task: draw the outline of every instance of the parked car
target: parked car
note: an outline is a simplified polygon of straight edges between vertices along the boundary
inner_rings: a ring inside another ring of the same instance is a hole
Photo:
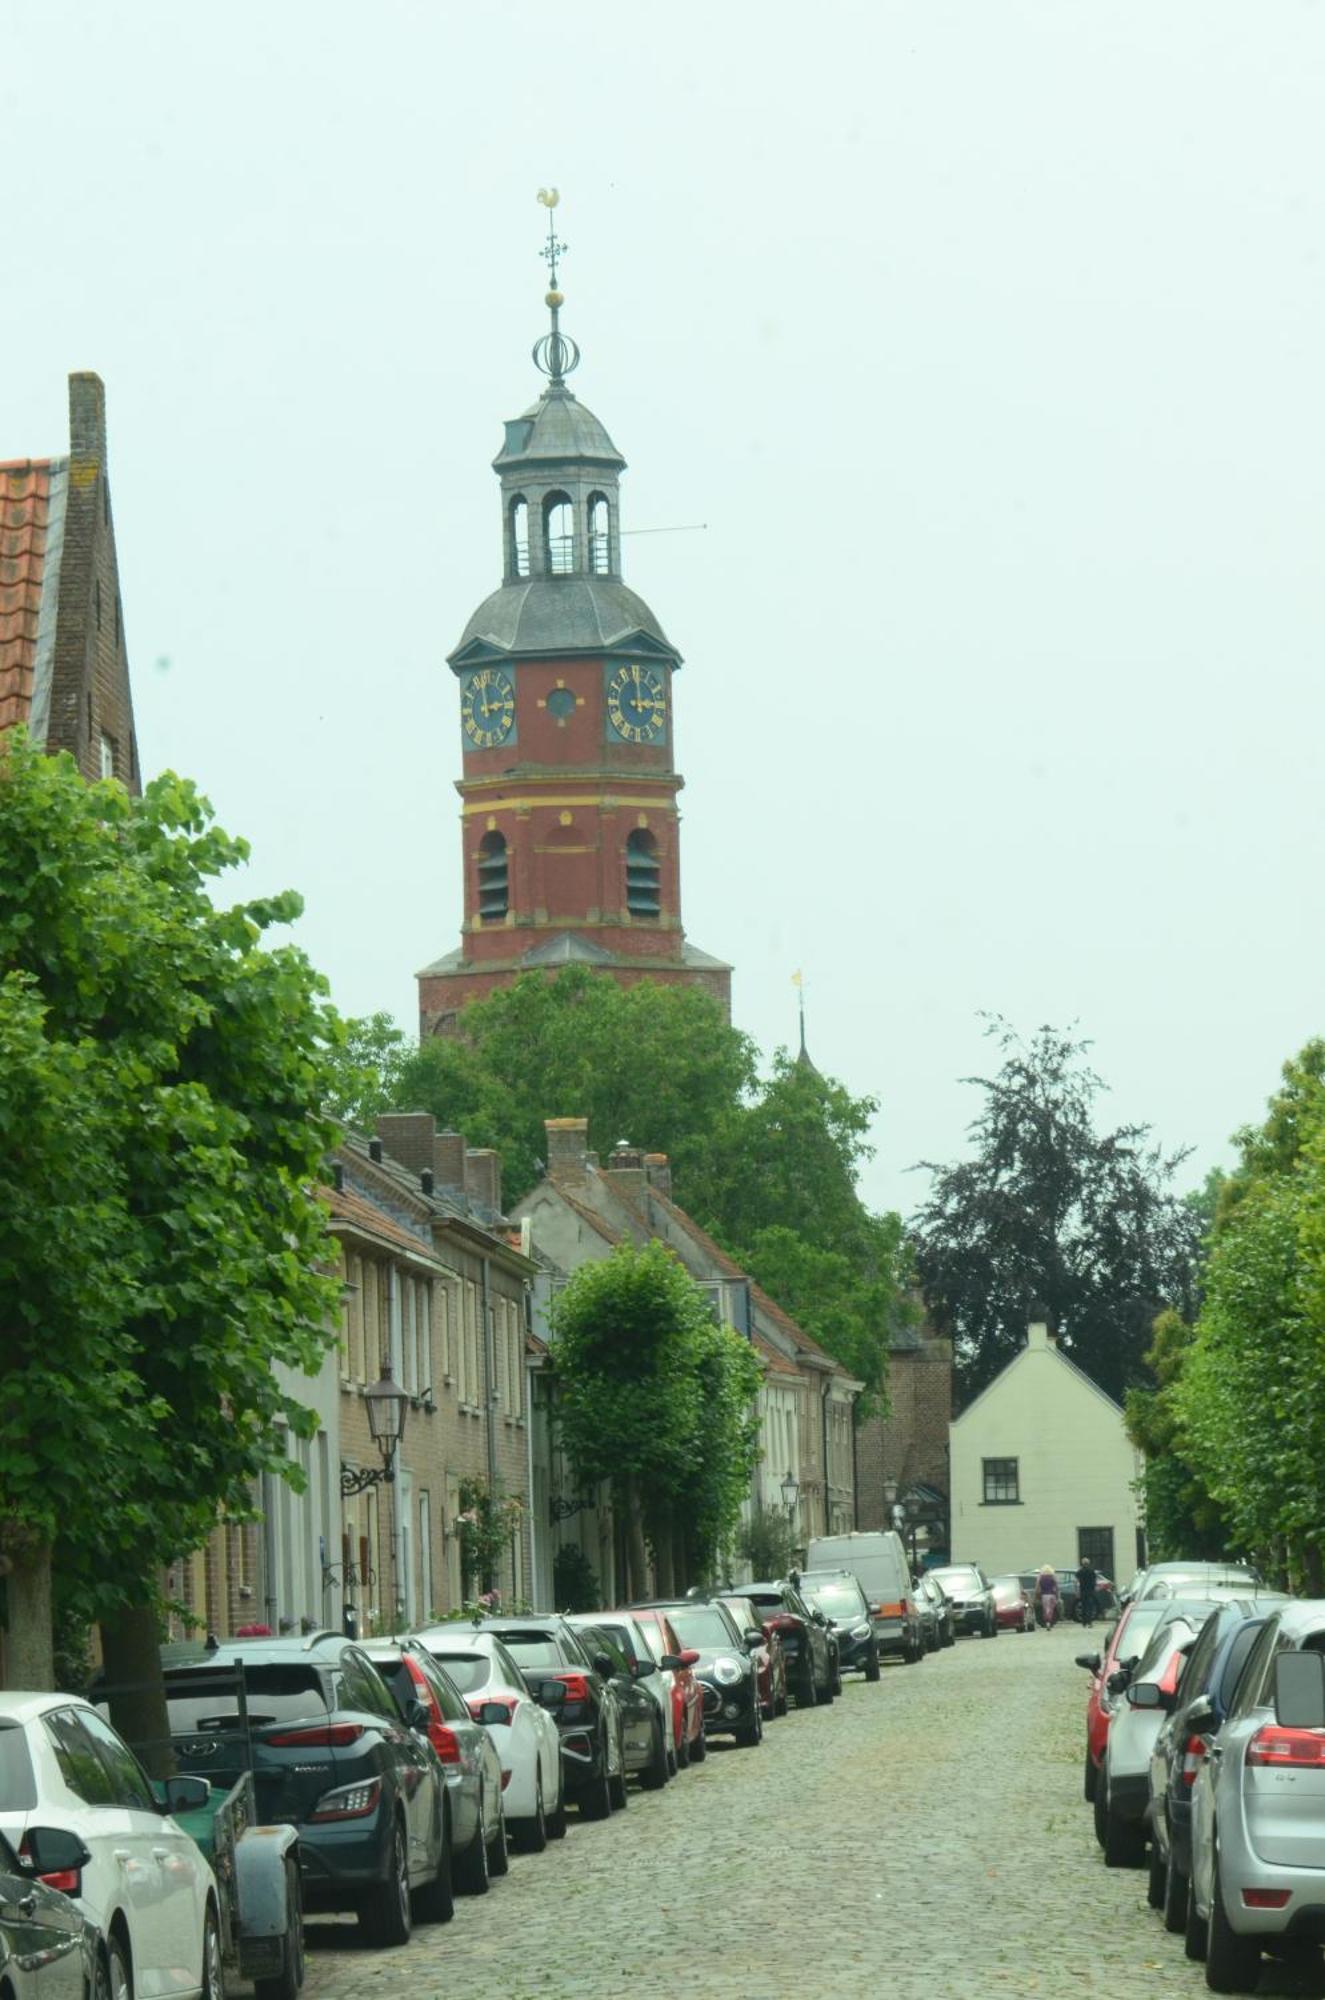
[[[662,1789],[675,1769],[671,1743],[671,1693],[663,1685],[659,1667],[631,1615],[594,1613],[569,1616],[566,1622],[579,1633],[598,1671],[611,1681],[617,1693],[621,1711],[625,1773],[637,1775],[644,1789]]]
[[[1110,1867],[1141,1866],[1146,1852],[1150,1753],[1163,1718],[1165,1706],[1173,1698],[1190,1649],[1211,1607],[1194,1607],[1157,1623],[1112,1715],[1104,1747],[1094,1801],[1096,1830]]]
[[[731,1734],[741,1747],[756,1747],[762,1739],[763,1727],[758,1681],[749,1647],[763,1644],[763,1632],[757,1628],[742,1632],[721,1599],[693,1600],[640,1607],[664,1611],[684,1646],[698,1653],[693,1669],[703,1689],[705,1735]]]
[[[1056,1570],[1059,1586],[1059,1615],[1061,1621],[1078,1622],[1080,1617],[1080,1599],[1076,1567],[1064,1566]],[[1116,1613],[1119,1607],[1118,1593],[1112,1579],[1097,1573],[1095,1594],[1096,1602],[1096,1615],[1106,1621]]]
[[[913,1581],[913,1597],[921,1629],[922,1647],[927,1651],[934,1651],[952,1646],[955,1642],[955,1627],[951,1603],[939,1584],[926,1572],[921,1572]]]
[[[363,1649],[337,1633],[321,1632],[302,1638],[244,1638],[191,1662],[167,1665],[165,1679],[172,1740],[181,1763],[218,1784],[232,1784],[246,1765],[250,1745],[258,1811],[264,1820],[297,1825],[304,1903],[310,1910],[356,1910],[365,1936],[380,1945],[406,1942],[415,1910],[423,1921],[445,1921],[450,1912],[450,1847],[446,1823],[447,1777],[426,1736],[427,1711],[421,1704],[407,1717]],[[237,1696],[218,1687],[214,1669],[242,1661],[247,1692],[248,1741],[241,1729]]]
[[[993,1593],[988,1579],[978,1564],[950,1564],[935,1567],[926,1573],[940,1586],[951,1605],[955,1633],[988,1637],[996,1636],[998,1629]]]
[[[87,1700],[56,1693],[0,1692],[0,1829],[19,1859],[50,1887],[67,1885],[83,1916],[106,1942],[106,1969],[112,1990],[126,1991],[130,1966],[136,1992],[146,1995],[201,1995],[220,2000],[220,1935],[216,1884],[200,1849],[159,1802],[135,1754]],[[53,1843],[31,1837],[30,1822],[62,1838]],[[79,1841],[85,1858],[73,1865],[70,1835]],[[197,1781],[172,1780],[165,1792],[184,1783],[191,1800]]]
[[[1189,1560],[1172,1560],[1145,1566],[1139,1569],[1120,1598],[1120,1604],[1124,1605],[1146,1595],[1152,1586],[1162,1581],[1168,1585],[1198,1583],[1211,1578],[1237,1581],[1256,1587],[1262,1585],[1258,1573],[1249,1565],[1227,1561]]]
[[[496,1634],[449,1623],[417,1633],[418,1642],[444,1670],[451,1684],[460,1692],[472,1718],[487,1730],[499,1759],[506,1822],[514,1843],[524,1851],[541,1852],[548,1840],[565,1837],[566,1818],[559,1729],[553,1715],[534,1696],[518,1664]]]
[[[1035,1614],[1033,1596],[1027,1592],[1020,1577],[1013,1573],[991,1578],[991,1588],[993,1592],[996,1624],[999,1630],[1027,1633],[1035,1631]]]
[[[1252,1647],[1271,1610],[1269,1603],[1249,1617],[1239,1601],[1214,1607],[1188,1657],[1175,1695],[1160,1702],[1165,1714],[1151,1751],[1148,1779],[1151,1850],[1150,1902],[1162,1911],[1165,1930],[1181,1933],[1186,1927],[1191,1861],[1191,1794],[1200,1765],[1225,1718]]]
[[[679,1766],[684,1769],[691,1761],[702,1762],[707,1754],[704,1720],[703,1688],[693,1672],[700,1656],[695,1649],[685,1647],[664,1611],[638,1608],[632,1613],[654,1658],[670,1676]]]
[[[924,1654],[920,1615],[914,1597],[910,1564],[901,1538],[895,1530],[861,1531],[810,1539],[807,1548],[806,1568],[816,1571],[845,1568],[855,1575],[868,1602],[880,1658],[895,1654],[908,1663],[917,1663]]]
[[[27,1863],[22,1863],[8,1842],[0,1835],[0,1992],[17,2000],[102,2000],[112,2000],[110,1953],[100,1931],[73,1899],[88,1850],[76,1834],[48,1826],[32,1826],[26,1829]],[[116,1975],[122,1984],[126,1976],[122,1943],[116,1947]],[[49,1886],[47,1875],[68,1884],[73,1893]],[[0,1772],[6,1765],[4,1733],[0,1731]],[[8,1796],[0,1777],[0,1799]]]
[[[489,1732],[472,1716],[461,1690],[418,1639],[366,1640],[363,1649],[407,1717],[420,1704],[427,1713],[426,1721],[416,1718],[442,1767],[445,1780],[450,1875],[455,1886],[465,1893],[486,1894],[490,1879],[508,1873],[503,1771],[500,1756]]]
[[[538,1698],[548,1702],[559,1727],[567,1799],[578,1805],[583,1819],[605,1818],[626,1799],[622,1716],[616,1690],[595,1667],[579,1635],[557,1613],[484,1619],[480,1625],[466,1629],[491,1632],[500,1637]],[[566,1690],[560,1701],[548,1691],[548,1682],[558,1682]]]
[[[788,1578],[745,1584],[741,1594],[753,1606],[764,1628],[776,1631],[784,1653],[788,1688],[800,1707],[831,1701],[841,1687],[837,1648],[822,1612],[816,1615],[800,1593],[796,1582]]]
[[[867,1681],[876,1682],[881,1678],[879,1648],[866,1598],[854,1574],[846,1569],[833,1571],[805,1571],[800,1574],[800,1592],[811,1608],[823,1614],[837,1643],[841,1670],[861,1671]]]
[[[750,1647],[750,1657],[754,1664],[759,1687],[762,1713],[766,1722],[787,1714],[788,1706],[786,1660],[779,1632],[773,1623],[762,1618],[758,1608],[747,1598],[737,1593],[722,1592],[722,1598],[741,1631],[759,1629],[764,1633],[764,1645]]]
[[[1255,1641],[1223,1725],[1209,1755],[1202,1759],[1192,1792],[1192,1874],[1186,1942],[1189,1957],[1205,1958],[1207,1986],[1218,1992],[1252,1992],[1259,1982],[1262,1949],[1296,1937],[1319,1940],[1325,1889],[1325,1599],[1286,1603],[1272,1612]]]

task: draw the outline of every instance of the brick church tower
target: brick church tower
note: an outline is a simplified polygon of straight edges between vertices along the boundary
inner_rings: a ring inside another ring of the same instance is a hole
[[[564,253],[549,214],[550,328],[532,351],[549,384],[533,407],[505,426],[505,443],[494,464],[501,486],[502,583],[475,611],[448,661],[459,683],[464,911],[462,945],[419,974],[421,1034],[447,1030],[464,1004],[529,971],[583,964],[626,984],[644,980],[702,986],[729,1009],[731,968],[687,943],[681,922],[678,794],[683,782],[673,765],[673,683],[682,660],[648,605],[621,580],[619,478],[626,464],[602,424],[566,387],[580,352],[559,326],[558,258]]]

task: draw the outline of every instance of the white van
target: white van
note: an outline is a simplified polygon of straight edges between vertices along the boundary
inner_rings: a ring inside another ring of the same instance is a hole
[[[920,1660],[923,1650],[919,1614],[913,1597],[911,1575],[905,1547],[897,1531],[858,1531],[811,1539],[807,1547],[805,1571],[850,1570],[857,1578],[868,1602],[880,1654],[897,1653],[909,1664]]]

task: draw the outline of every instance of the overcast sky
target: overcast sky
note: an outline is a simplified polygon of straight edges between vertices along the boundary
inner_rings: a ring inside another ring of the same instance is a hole
[[[572,385],[626,454],[625,527],[708,526],[626,543],[627,571],[686,658],[675,690],[686,930],[698,946],[735,962],[734,1016],[766,1049],[795,1036],[793,972],[802,967],[817,1064],[882,1101],[868,1197],[910,1210],[926,1188],[911,1162],[957,1155],[977,1099],[956,1081],[989,1061],[978,1013],[1081,1026],[1112,1089],[1107,1116],[1148,1120],[1203,1173],[1323,1017],[1321,705],[1325,305],[1325,8],[1311,0],[938,0],[657,6],[137,0],[7,0],[0,77],[9,177],[0,456],[66,450],[66,372],[91,367],[106,380],[117,536],[143,769],[190,773],[254,851],[250,888],[297,886],[308,901],[298,935],[347,1013],[386,1009],[413,1026],[415,970],[459,941],[458,694],[444,657],[500,573],[498,483],[489,468],[502,428],[540,389],[527,350],[544,325],[541,184],[560,186],[567,326],[585,355]]]

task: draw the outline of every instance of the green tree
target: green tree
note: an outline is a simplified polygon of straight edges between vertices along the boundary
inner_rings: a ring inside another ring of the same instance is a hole
[[[1022,1343],[1030,1302],[1041,1301],[1057,1329],[1061,1345],[1101,1388],[1120,1401],[1127,1387],[1142,1380],[1153,1320],[1168,1305],[1189,1316],[1194,1308],[1201,1235],[1200,1215],[1173,1188],[1184,1153],[1166,1155],[1150,1142],[1149,1128],[1137,1124],[1102,1133],[1095,1128],[1095,1104],[1104,1084],[1083,1060],[1090,1044],[1046,1026],[1025,1042],[1000,1019],[989,1024],[1004,1060],[995,1076],[966,1079],[984,1093],[984,1106],[972,1124],[973,1156],[948,1166],[928,1165],[936,1181],[914,1224],[919,1276],[928,1307],[939,1329],[953,1339],[962,1393],[968,1400],[1014,1357]]]
[[[331,1086],[324,1110],[338,1121],[361,1130],[370,1128],[379,1114],[387,1111],[400,1101],[401,1069],[410,1052],[404,1033],[386,1012],[344,1022],[343,1037],[330,1056],[329,1071]]]
[[[754,1408],[760,1380],[759,1364],[747,1343],[712,1321],[704,1296],[669,1252],[655,1241],[639,1248],[623,1244],[608,1259],[580,1267],[554,1301],[552,1354],[557,1386],[554,1421],[578,1486],[610,1485],[615,1514],[626,1529],[629,1592],[645,1588],[647,1544],[661,1590],[679,1589],[690,1571],[712,1569],[718,1546],[734,1527],[758,1452]]]
[[[1145,1457],[1143,1484],[1148,1549],[1152,1561],[1185,1558],[1217,1560],[1228,1551],[1230,1528],[1208,1485],[1201,1458],[1184,1433],[1179,1397],[1183,1371],[1194,1337],[1194,1328],[1173,1310],[1166,1310],[1155,1319],[1151,1346],[1144,1358],[1156,1387],[1129,1387],[1124,1403],[1128,1436]]]
[[[16,1671],[49,1665],[49,1576],[87,1619],[100,1618],[110,1678],[141,1679],[153,1662],[159,1572],[201,1543],[220,1512],[250,1512],[253,1480],[266,1469],[290,1477],[285,1426],[307,1436],[314,1420],[277,1382],[273,1362],[314,1373],[330,1340],[339,1288],[326,1273],[325,1212],[315,1192],[332,1129],[322,1118],[338,1031],[320,980],[296,948],[263,948],[263,932],[299,913],[291,894],[217,907],[209,890],[248,850],[212,824],[208,806],[188,783],[166,775],[134,801],[113,781],[87,786],[68,757],[45,758],[17,731],[0,742],[0,1531],[14,1565],[9,1596]]]

